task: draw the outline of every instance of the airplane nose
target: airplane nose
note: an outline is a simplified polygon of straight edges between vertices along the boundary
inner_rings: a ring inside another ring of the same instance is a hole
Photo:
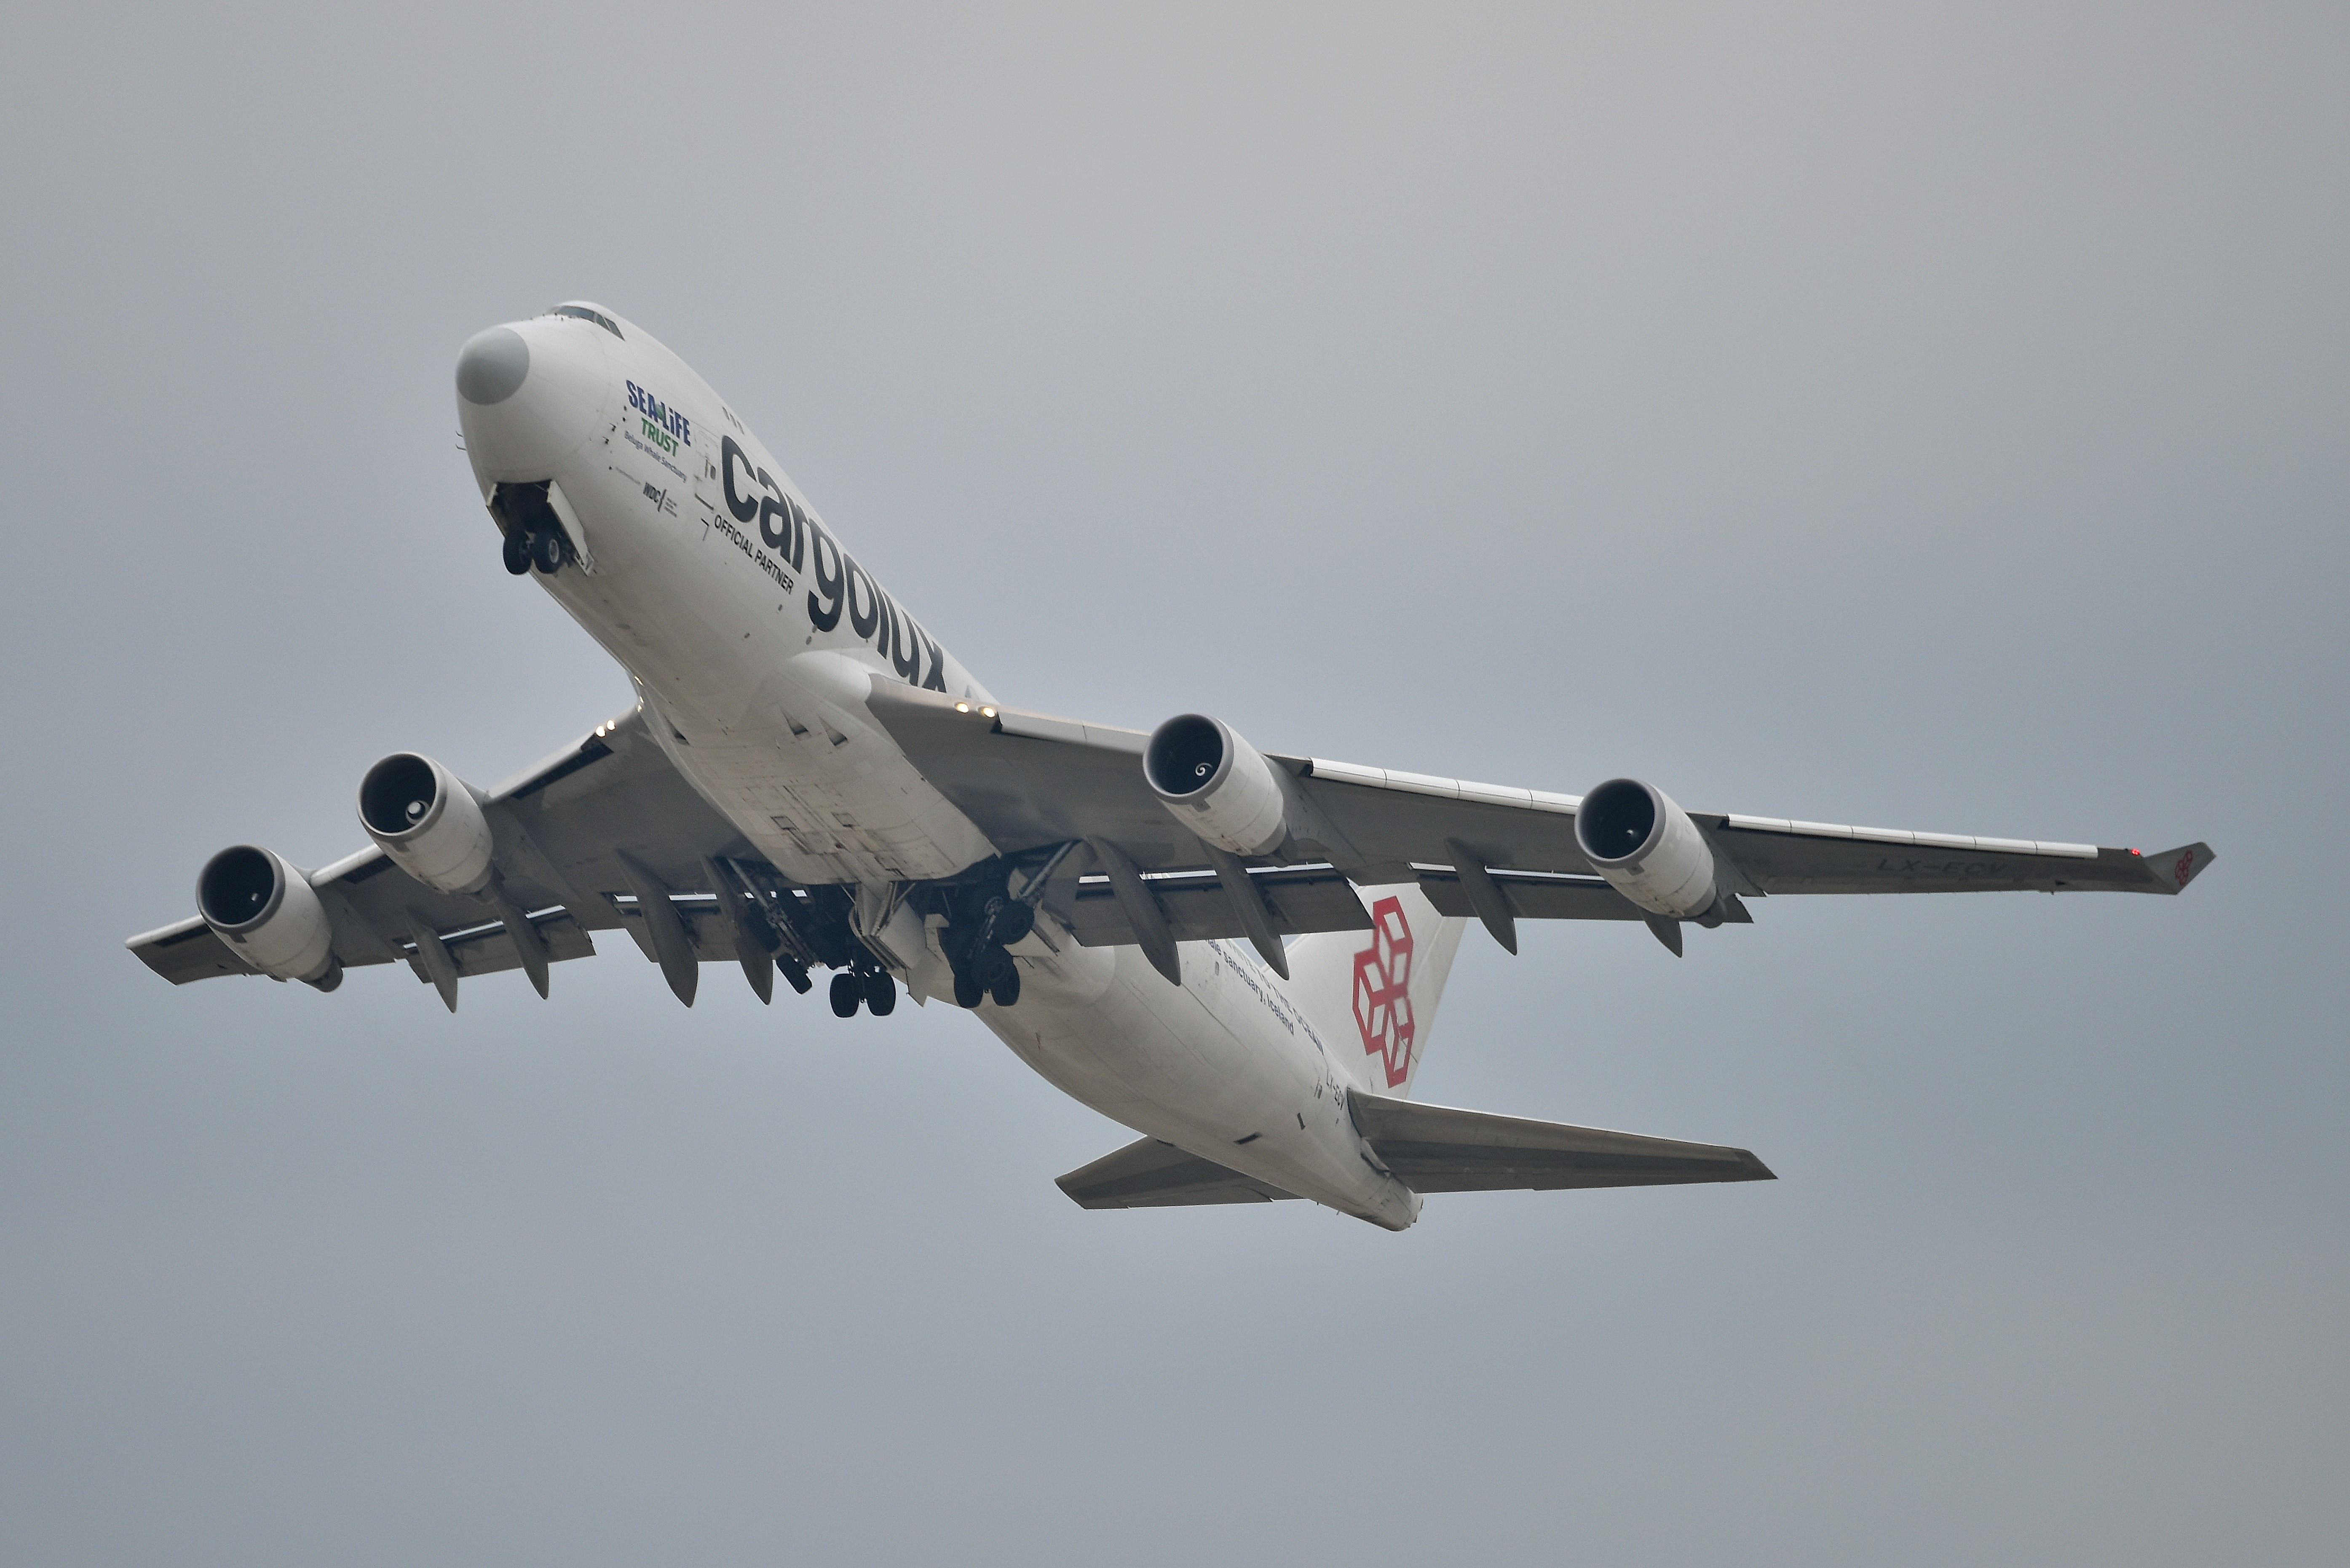
[[[560,465],[599,431],[612,396],[609,358],[600,342],[602,328],[575,319],[546,317],[490,327],[468,339],[459,353],[455,371],[458,410],[469,456],[485,489],[495,483],[535,483],[553,477]]]
[[[483,407],[496,405],[517,392],[529,374],[530,356],[527,341],[511,327],[494,327],[477,334],[460,350],[455,380],[461,397],[467,402]]]

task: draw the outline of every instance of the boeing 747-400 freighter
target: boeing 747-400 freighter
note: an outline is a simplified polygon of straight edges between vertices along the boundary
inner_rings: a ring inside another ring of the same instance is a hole
[[[553,964],[593,952],[593,933],[623,932],[690,1006],[702,963],[735,961],[763,1002],[778,974],[803,994],[825,968],[834,1013],[889,1015],[900,992],[968,1008],[1047,1081],[1143,1136],[1059,1181],[1089,1209],[1305,1199],[1397,1231],[1414,1222],[1424,1193],[1769,1179],[1748,1151],[1430,1106],[1409,1097],[1454,953],[1471,919],[1512,953],[1522,919],[1642,921],[1677,956],[1689,929],[1747,923],[1763,896],[2026,889],[2178,893],[2212,859],[2202,843],[2143,856],[2135,850],[1687,811],[1648,782],[1614,777],[1577,796],[1262,751],[1213,717],[1183,713],[1147,732],[1047,716],[1001,703],[853,556],[736,415],[676,354],[613,312],[579,301],[473,337],[458,356],[455,389],[467,452],[511,573],[532,576],[629,672],[638,701],[560,753],[486,791],[420,753],[394,753],[366,771],[357,794],[369,847],[313,871],[253,845],[224,848],[201,869],[194,915],[128,943],[166,980],[261,974],[334,991],[348,968],[404,963],[453,1011],[463,979],[518,968],[545,997]]]

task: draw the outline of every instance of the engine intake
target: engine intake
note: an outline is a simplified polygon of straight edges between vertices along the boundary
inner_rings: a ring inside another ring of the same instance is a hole
[[[201,872],[197,887],[198,909],[211,929],[253,968],[281,980],[301,980],[329,992],[340,981],[340,968],[333,954],[331,920],[307,878],[276,854],[252,846],[234,846],[213,857]]]
[[[421,754],[401,753],[383,758],[365,774],[359,793],[359,817],[366,831],[401,869],[424,886],[445,894],[478,893],[491,879],[494,836],[478,799],[469,787],[440,763]]]
[[[1179,823],[1205,841],[1236,855],[1266,855],[1288,837],[1284,794],[1270,763],[1256,749],[1221,722],[1201,714],[1184,714],[1167,721],[1152,732],[1144,753],[1145,779]]]
[[[1650,913],[1675,919],[1697,919],[1711,909],[1719,898],[1712,849],[1684,810],[1656,788],[1640,780],[1619,778],[1604,782],[1584,796],[1574,825],[1577,845],[1596,872],[1636,905]]]

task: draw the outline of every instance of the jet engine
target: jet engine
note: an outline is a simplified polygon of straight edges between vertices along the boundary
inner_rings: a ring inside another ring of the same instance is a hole
[[[1177,820],[1203,841],[1240,856],[1263,855],[1279,846],[1287,836],[1284,794],[1270,763],[1256,749],[1221,722],[1202,715],[1186,713],[1165,722],[1151,733],[1143,757],[1146,780]]]
[[[1576,844],[1596,872],[1633,903],[1649,913],[1673,919],[1694,919],[1703,916],[1718,900],[1716,871],[1711,847],[1682,808],[1650,784],[1628,777],[1607,780],[1584,796],[1575,820]]]
[[[390,754],[372,766],[363,777],[359,794],[359,815],[366,831],[403,871],[433,890],[453,894],[476,893],[490,882],[494,843],[492,830],[474,792],[442,765],[425,756],[406,753]]]
[[[257,970],[280,980],[302,980],[324,991],[333,991],[342,973],[332,951],[332,922],[306,876],[274,853],[251,846],[235,846],[215,855],[201,871],[197,890],[199,910],[209,926],[239,957]]]

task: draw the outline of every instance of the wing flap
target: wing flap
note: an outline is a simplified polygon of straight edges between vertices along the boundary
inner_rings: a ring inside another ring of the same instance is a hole
[[[504,971],[523,967],[512,938],[502,924],[491,924],[444,935],[442,939],[463,978]],[[549,960],[556,962],[592,956],[596,950],[588,932],[567,909],[556,909],[530,915],[529,920],[546,944]],[[421,980],[432,979],[411,940],[399,950]]]
[[[1056,1184],[1080,1206],[1096,1210],[1260,1202],[1294,1199],[1295,1195],[1152,1137],[1144,1137],[1057,1179]]]
[[[1422,1193],[1478,1190],[1538,1190],[1775,1179],[1773,1173],[1748,1150],[1427,1105],[1356,1091],[1348,1096],[1348,1106],[1357,1129],[1388,1168],[1407,1185]]]
[[[1369,929],[1372,922],[1345,874],[1325,867],[1252,871],[1249,885],[1263,898],[1276,935]],[[1215,872],[1148,876],[1144,883],[1165,914],[1178,941],[1245,939],[1247,929]],[[1107,877],[1092,877],[1057,887],[1047,896],[1047,905],[1086,946],[1131,945],[1139,940]]]
[[[1595,877],[1575,877],[1495,871],[1489,874],[1516,917],[1534,919],[1644,921],[1652,918],[1608,884]],[[1458,876],[1451,871],[1419,871],[1419,883],[1440,914],[1472,919],[1478,914]],[[1752,916],[1734,896],[1726,901],[1724,923],[1752,923]]]

